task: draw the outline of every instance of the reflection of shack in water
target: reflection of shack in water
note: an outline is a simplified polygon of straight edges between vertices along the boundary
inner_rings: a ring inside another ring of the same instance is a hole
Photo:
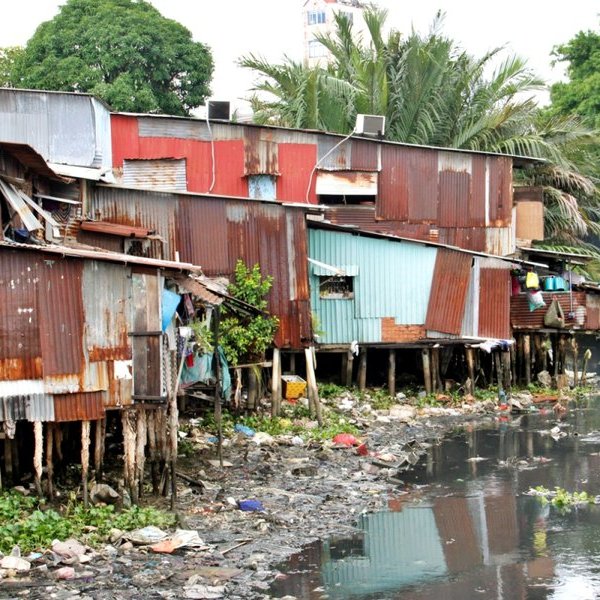
[[[410,599],[468,599],[476,590],[490,597],[507,598],[527,597],[528,585],[535,579],[551,579],[554,575],[553,560],[545,556],[544,548],[534,548],[534,558],[519,556],[518,506],[510,483],[490,480],[485,488],[467,496],[440,497],[428,506],[393,506],[401,510],[363,515],[359,521],[360,535],[345,539],[331,539],[324,543],[318,556],[311,552],[312,561],[321,563],[321,582],[330,598],[380,598],[386,592],[393,596],[410,590]],[[313,598],[312,592],[319,584],[314,572],[300,572],[277,584],[276,592],[298,594],[302,589],[308,593],[302,598]],[[543,512],[541,506],[534,505],[536,511]],[[546,533],[542,524],[540,531]]]

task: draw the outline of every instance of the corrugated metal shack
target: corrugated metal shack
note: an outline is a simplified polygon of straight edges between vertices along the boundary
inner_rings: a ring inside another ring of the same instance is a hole
[[[269,298],[269,311],[279,318],[280,324],[275,343],[280,347],[300,350],[311,341],[311,318],[308,289],[305,206],[284,206],[271,202],[196,195],[187,193],[171,193],[98,185],[90,194],[86,210],[91,221],[96,224],[96,232],[79,231],[78,241],[113,250],[124,249],[124,244],[131,249],[131,228],[141,228],[153,234],[153,239],[135,241],[142,255],[201,264],[205,275],[232,277],[237,259],[241,259],[249,265],[259,263],[263,274],[273,276],[273,285]],[[125,226],[125,232],[117,232],[114,225]]]
[[[329,206],[325,217],[334,223],[357,226],[364,230],[422,239],[498,255],[507,255],[515,252],[515,226],[517,213],[513,212],[512,169],[531,163],[529,159],[496,154],[415,146],[357,137],[344,140],[343,136],[320,132],[172,117],[128,114],[112,114],[113,159],[117,177],[126,182],[142,181],[149,160],[155,165],[156,187],[184,184],[180,171],[186,169],[187,191],[289,202],[318,203]],[[543,215],[524,202],[518,214],[534,225],[518,227],[520,235],[538,235]]]
[[[192,265],[124,255],[58,246],[40,246],[0,241],[0,421],[3,425],[5,471],[10,475],[17,455],[22,468],[31,457],[27,444],[34,433],[37,448],[33,460],[38,486],[41,475],[41,456],[42,422],[47,436],[46,459],[51,485],[53,442],[58,453],[65,423],[80,422],[82,427],[82,448],[90,439],[90,423],[95,422],[94,440],[96,469],[101,470],[106,411],[132,407],[134,411],[124,416],[124,421],[140,419],[141,412],[148,411],[164,425],[166,403],[172,374],[161,323],[161,295],[167,278],[200,270]],[[135,479],[134,472],[125,475],[130,483]]]
[[[395,365],[394,350],[401,348],[422,348],[428,363],[441,346],[476,347],[485,341],[511,340],[510,315],[511,269],[520,267],[523,261],[485,255],[446,246],[355,230],[318,222],[309,222],[309,247],[311,306],[317,318],[320,349],[341,352],[344,360],[349,346],[356,344],[363,348],[359,370],[359,383],[366,359],[367,348],[389,348],[390,363]],[[390,372],[390,387],[396,376]]]

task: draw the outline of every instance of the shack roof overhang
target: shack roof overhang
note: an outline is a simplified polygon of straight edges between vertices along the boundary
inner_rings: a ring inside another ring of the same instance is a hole
[[[561,261],[577,265],[584,265],[594,259],[594,257],[581,254],[550,250],[538,248],[526,247],[518,247],[519,251],[525,254],[538,256],[556,261]]]
[[[0,248],[11,250],[32,251],[44,253],[56,256],[79,258],[117,263],[127,265],[136,265],[161,269],[193,273],[201,273],[201,267],[190,263],[162,260],[135,256],[119,253],[104,251],[99,251],[85,248],[53,245],[47,245],[25,244],[3,240],[5,241],[0,241]]]
[[[55,171],[38,152],[28,145],[19,143],[5,142],[0,140],[0,149],[8,153],[16,160],[33,173],[44,177],[65,183],[72,182],[71,178],[63,176]]]
[[[206,122],[237,127],[243,127],[305,133],[311,135],[319,135],[345,139],[347,135],[320,130],[293,128],[271,125],[266,125],[243,122],[233,122],[225,120],[168,115],[122,112],[112,112],[116,115],[157,119],[172,119],[197,122]],[[440,150],[467,154],[491,156],[506,157],[512,158],[515,167],[524,167],[546,163],[545,159],[513,154],[507,154],[446,147],[414,144],[394,141],[352,134],[352,138],[378,144],[406,147],[420,149]]]
[[[388,234],[364,231],[355,227],[334,224],[326,221],[319,221],[307,220],[308,227],[312,229],[323,229],[345,233],[362,237],[367,237],[414,244],[431,247],[447,249],[475,256],[496,259],[504,262],[538,268],[548,268],[548,264],[534,262],[508,256],[502,256],[479,252],[445,244],[392,235]]]
[[[113,108],[100,98],[89,93],[81,92],[74,92],[55,90],[45,90],[24,88],[0,87],[0,91],[7,91],[13,93],[33,93],[41,95],[45,94],[87,97],[96,101],[105,107],[109,112],[113,112]]]

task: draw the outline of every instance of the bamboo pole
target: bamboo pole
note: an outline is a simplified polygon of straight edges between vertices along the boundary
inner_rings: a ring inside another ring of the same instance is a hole
[[[313,413],[315,415],[320,426],[323,425],[321,408],[316,379],[313,356],[311,348],[305,348],[305,354],[309,401],[312,405]]]
[[[143,494],[143,490],[145,463],[145,448],[147,440],[147,417],[146,410],[140,409],[137,414],[136,448],[135,468],[136,470],[136,487],[138,491],[138,498],[141,498]]]
[[[279,416],[281,408],[281,361],[280,350],[274,347],[273,352],[272,381],[272,399],[271,412],[273,417]]]
[[[395,397],[396,393],[396,349],[390,349],[388,356],[388,392],[391,397]]]
[[[473,395],[475,387],[475,378],[474,355],[474,349],[465,347],[465,356],[467,367],[468,379],[469,383],[466,390],[468,394]]]
[[[33,458],[34,476],[34,483],[38,496],[42,496],[41,480],[42,474],[43,443],[43,424],[39,421],[34,421],[34,454]]]
[[[432,393],[432,381],[431,374],[430,353],[430,349],[426,348],[422,350],[422,355],[423,369],[425,390],[427,394]]]
[[[89,504],[88,482],[90,451],[90,436],[91,424],[89,420],[81,422],[81,455],[82,475],[83,497],[84,506],[87,508]]]
[[[53,457],[54,433],[54,423],[48,423],[46,429],[46,462],[47,484],[47,494],[51,500],[54,496],[54,489],[53,476],[54,472]]]

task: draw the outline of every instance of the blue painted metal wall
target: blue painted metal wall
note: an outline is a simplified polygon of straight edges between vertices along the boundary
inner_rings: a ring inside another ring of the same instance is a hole
[[[417,243],[357,236],[349,233],[318,229],[309,229],[309,257],[331,266],[346,268],[356,267],[354,281],[354,299],[324,299],[319,296],[319,273],[324,272],[314,265],[310,267],[311,308],[318,318],[321,330],[325,332],[319,341],[324,345],[349,343],[356,339],[359,343],[376,343],[382,341],[381,318],[394,318],[397,325],[411,325],[424,324],[430,294],[437,249]]]

